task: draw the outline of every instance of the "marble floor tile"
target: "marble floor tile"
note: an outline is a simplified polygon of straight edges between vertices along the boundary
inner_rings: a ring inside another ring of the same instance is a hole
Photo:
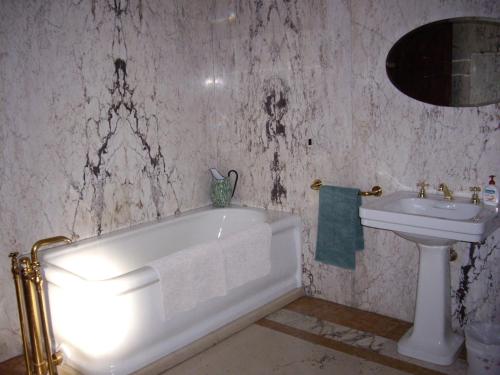
[[[423,373],[434,374],[462,375],[466,373],[466,363],[463,359],[459,359],[449,366],[439,366],[400,355],[397,351],[397,341],[385,338],[372,333],[355,329],[348,326],[341,325],[286,309],[282,309],[267,316],[265,320],[258,323],[268,327],[291,333],[298,337],[303,337],[319,343],[319,338],[335,342],[328,346],[381,363],[386,363],[394,367],[404,369],[410,373],[419,374]],[[265,321],[276,322],[280,325],[271,325]],[[334,343],[348,344],[346,346],[339,346]],[[302,333],[314,334],[314,336],[306,336]],[[354,348],[365,349],[360,351],[355,351]],[[297,330],[291,332],[287,327]],[[325,344],[324,340],[320,341]]]
[[[299,375],[303,374],[312,375],[320,374],[359,375],[371,374],[378,375],[407,374],[401,371],[339,352],[259,325],[253,325],[219,344],[164,373],[166,375],[221,375],[225,374],[258,375],[274,374],[279,375]]]
[[[412,327],[411,323],[379,314],[373,313],[332,302],[315,298],[305,297],[297,300],[289,304],[286,308],[293,311],[306,315],[313,316],[323,321],[327,321],[356,329],[361,331],[373,333],[373,334],[393,340],[399,340],[408,329]]]

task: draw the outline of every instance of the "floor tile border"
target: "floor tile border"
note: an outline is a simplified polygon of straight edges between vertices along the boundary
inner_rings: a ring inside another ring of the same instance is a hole
[[[376,363],[412,374],[419,375],[444,375],[443,373],[390,357],[380,354],[368,349],[356,347],[350,345],[333,339],[324,337],[264,318],[255,324],[301,339],[308,341],[312,343],[326,347]]]

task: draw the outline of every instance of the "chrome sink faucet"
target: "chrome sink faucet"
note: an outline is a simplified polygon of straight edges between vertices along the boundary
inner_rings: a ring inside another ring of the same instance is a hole
[[[446,184],[442,183],[441,183],[438,188],[438,191],[443,192],[444,196],[444,199],[449,200],[453,200],[453,191],[452,191],[448,188]]]

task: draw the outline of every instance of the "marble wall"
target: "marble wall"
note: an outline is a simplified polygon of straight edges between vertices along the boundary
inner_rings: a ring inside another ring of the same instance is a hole
[[[236,14],[234,22],[216,25],[214,35],[216,43],[215,72],[225,84],[216,94],[223,106],[217,106],[215,138],[218,161],[222,169],[240,169],[241,183],[235,196],[245,204],[297,212],[304,220],[304,269],[306,286],[309,293],[344,303],[350,303],[352,273],[313,262],[318,193],[308,188],[313,179],[318,178],[342,185],[351,185],[352,133],[351,98],[352,82],[351,58],[350,3],[340,1],[285,2],[267,1],[235,2],[229,1],[217,1],[219,17],[230,10]]]
[[[464,15],[500,16],[499,6],[495,0],[431,0],[421,1],[318,0],[302,1],[263,0],[161,1],[145,0],[85,1],[8,1],[0,3],[0,204],[0,328],[0,361],[20,352],[17,316],[7,255],[11,250],[28,248],[37,238],[58,234],[84,238],[208,204],[208,166],[216,165],[224,172],[234,168],[241,174],[235,199],[243,204],[295,212],[303,217],[304,282],[310,295],[408,320],[413,317],[418,261],[417,247],[386,232],[365,229],[365,250],[358,254],[356,271],[349,271],[314,262],[318,193],[308,187],[315,177],[334,184],[365,189],[379,183],[387,193],[399,189],[414,190],[417,180],[425,179],[435,187],[441,180],[457,191],[467,191],[469,186],[484,182],[488,174],[500,174],[499,105],[461,109],[441,108],[417,102],[398,92],[385,77],[385,56],[394,42],[411,29],[437,19]],[[498,231],[482,246],[456,246],[460,257],[452,266],[454,324],[458,327],[475,318],[500,320]]]
[[[454,190],[470,196],[469,186],[487,184],[487,175],[500,173],[500,104],[474,108],[446,108],[420,103],[401,94],[388,80],[385,73],[384,59],[391,46],[408,31],[428,22],[451,17],[470,16],[500,17],[500,4],[495,1],[440,1],[400,2],[388,1],[352,1],[353,117],[353,137],[355,160],[352,167],[356,172],[353,182],[359,185],[366,180],[376,182],[387,190],[415,190],[417,181],[425,180],[435,189],[440,182],[445,182]],[[413,315],[418,252],[415,245],[398,239],[394,235],[373,230],[365,230],[366,248],[359,260],[359,267],[354,285],[355,306],[410,320]],[[454,325],[458,328],[470,319],[493,319],[500,322],[500,254],[499,250],[500,231],[496,231],[484,246],[470,247],[463,243],[455,246],[460,258],[451,265]]]
[[[213,116],[211,91],[204,83],[213,73],[209,13],[211,2],[118,0],[112,1],[21,1],[13,0],[0,3],[0,162],[0,312],[0,361],[18,353],[20,349],[14,292],[7,255],[12,250],[27,250],[36,239],[59,234],[81,239],[208,204],[208,168],[213,157],[207,140],[207,125]]]
[[[365,190],[378,183],[387,192],[398,190],[416,190],[416,183],[425,178],[433,190],[442,181],[458,193],[469,194],[468,187],[485,183],[489,174],[500,174],[500,113],[498,104],[477,108],[442,108],[418,102],[403,95],[392,86],[385,73],[385,58],[392,45],[411,29],[438,19],[462,16],[500,16],[500,7],[496,1],[373,1],[363,0],[341,1],[244,1],[216,0],[216,19],[227,21],[214,24],[215,75],[221,83],[216,90],[216,119],[212,131],[219,167],[224,170],[235,168],[241,172],[237,198],[245,204],[297,212],[304,220],[304,281],[308,292],[314,296],[411,321],[413,317],[418,269],[418,251],[415,245],[386,232],[365,228],[365,250],[359,253],[355,272],[314,262],[318,195],[308,187],[314,178],[342,186],[355,186]],[[500,232],[495,232],[483,246],[456,245],[459,259],[452,264],[452,286],[454,324],[458,329],[470,319],[493,319],[499,321],[500,254],[497,250]]]

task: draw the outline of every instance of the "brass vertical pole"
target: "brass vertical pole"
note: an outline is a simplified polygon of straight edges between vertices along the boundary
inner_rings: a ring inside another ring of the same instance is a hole
[[[46,375],[48,370],[49,375],[58,375],[57,366],[61,364],[63,359],[61,352],[52,353],[52,338],[50,330],[43,280],[40,263],[38,259],[38,251],[42,247],[62,242],[71,243],[69,238],[62,236],[58,236],[39,240],[32,246],[31,257],[18,258],[19,253],[15,252],[10,254],[17,299],[21,331],[23,342],[24,358],[28,375]]]
[[[23,344],[23,352],[27,375],[32,375],[31,365],[29,356],[28,337],[26,333],[25,322],[26,317],[25,312],[23,305],[23,299],[21,279],[19,268],[18,255],[20,254],[17,252],[13,252],[8,255],[11,259],[11,269],[13,276],[15,286],[18,311],[19,316],[21,333]]]
[[[45,296],[43,288],[43,279],[40,272],[40,264],[38,263],[33,265],[33,269],[35,278],[34,280],[36,287],[37,294],[39,305],[39,310],[41,321],[42,326],[45,350],[49,373],[51,375],[58,375],[57,369],[53,360],[52,355],[52,350],[50,330],[48,320],[45,300]]]
[[[41,325],[36,296],[36,292],[34,284],[34,277],[32,265],[28,258],[22,258],[21,260],[23,285],[26,302],[26,307],[28,318],[30,331],[31,347],[32,354],[33,370],[36,375],[45,375],[47,371],[47,363],[44,358],[43,353],[42,342],[40,337],[41,331]]]
[[[31,250],[31,257],[33,280],[35,286],[38,299],[37,312],[39,315],[41,322],[41,327],[38,328],[42,330],[43,335],[46,358],[48,362],[48,370],[50,375],[58,375],[57,366],[62,363],[62,353],[58,352],[52,353],[51,337],[47,313],[47,309],[43,287],[43,278],[41,274],[41,266],[38,257],[38,252],[40,248],[45,246],[63,242],[66,243],[71,243],[71,239],[64,236],[57,236],[53,237],[42,239],[34,243]]]

